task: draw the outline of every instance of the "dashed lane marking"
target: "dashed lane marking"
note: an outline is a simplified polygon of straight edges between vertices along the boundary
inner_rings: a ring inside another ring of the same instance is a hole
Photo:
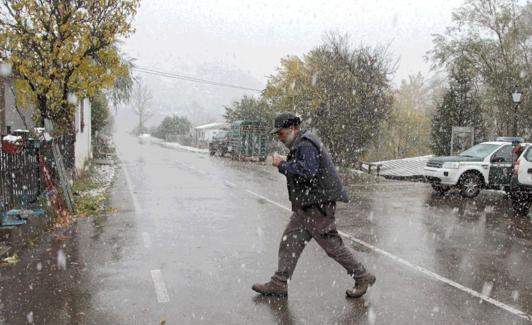
[[[131,179],[126,165],[124,163],[123,165],[123,169],[128,189],[129,192],[133,202],[134,208],[136,214],[140,214],[141,212],[141,208],[137,198],[133,191]]]
[[[147,232],[143,232],[142,235],[145,249],[146,248],[150,248],[152,244],[151,245],[151,240],[150,236]]]
[[[224,184],[229,187],[231,188],[235,188],[237,185],[234,183],[228,181],[224,181]]]
[[[290,211],[292,210],[279,203],[269,199],[259,194],[249,190],[246,190],[246,192],[250,194],[260,198],[268,202],[281,208],[286,210]]]
[[[157,270],[151,270],[151,274],[153,281],[157,298],[158,302],[161,303],[168,303],[170,300],[162,274],[161,270],[155,269]]]
[[[404,259],[394,255],[386,251],[366,242],[339,230],[339,234],[345,238],[357,243],[391,259],[398,263],[402,264],[423,274],[431,278],[444,283],[478,298],[515,315],[528,321],[532,322],[532,315],[526,313],[483,294],[433,272],[423,267],[411,263]],[[284,210],[291,211],[289,208],[279,203],[269,199],[259,194],[249,190],[246,190],[247,193],[260,198]]]

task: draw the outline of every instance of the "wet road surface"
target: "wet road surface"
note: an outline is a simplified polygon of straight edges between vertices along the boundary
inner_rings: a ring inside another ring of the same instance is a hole
[[[445,196],[434,195],[428,186],[420,183],[386,182],[367,184],[352,176],[348,181],[352,203],[338,205],[337,226],[365,266],[377,276],[377,283],[361,300],[346,299],[344,293],[353,283],[342,268],[332,260],[312,241],[304,251],[292,279],[287,299],[258,297],[250,288],[254,282],[267,281],[275,269],[278,242],[290,215],[284,177],[266,164],[232,162],[227,159],[140,143],[134,137],[119,135],[115,138],[119,150],[120,168],[112,190],[110,202],[117,212],[105,217],[81,219],[69,229],[50,233],[21,255],[21,260],[16,266],[1,268],[2,324],[161,324],[284,324],[532,324],[528,319],[532,313],[532,225],[529,218],[513,216],[505,195],[495,192],[484,192],[474,200],[462,200],[456,193]]]

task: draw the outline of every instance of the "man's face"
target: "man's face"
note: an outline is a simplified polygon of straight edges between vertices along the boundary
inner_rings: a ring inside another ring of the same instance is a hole
[[[279,141],[281,141],[288,149],[291,146],[295,138],[295,130],[293,126],[291,126],[287,128],[281,128],[278,134],[279,136]]]

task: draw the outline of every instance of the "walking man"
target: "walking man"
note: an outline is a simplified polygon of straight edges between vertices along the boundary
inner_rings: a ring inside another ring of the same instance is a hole
[[[300,128],[301,119],[290,113],[281,113],[275,119],[274,128],[271,133],[278,135],[279,139],[290,151],[287,157],[274,155],[272,163],[287,179],[288,191],[293,213],[289,222],[283,234],[278,253],[278,268],[269,282],[261,284],[257,283],[252,286],[253,290],[264,295],[286,296],[288,289],[288,281],[292,276],[298,260],[307,242],[313,239],[325,250],[328,255],[343,266],[355,281],[354,287],[345,291],[348,297],[358,298],[365,294],[369,286],[375,283],[376,277],[367,271],[361,263],[357,261],[352,251],[345,246],[336,229],[335,219],[336,201],[348,202],[347,193],[338,176],[330,155],[317,136],[306,130]]]

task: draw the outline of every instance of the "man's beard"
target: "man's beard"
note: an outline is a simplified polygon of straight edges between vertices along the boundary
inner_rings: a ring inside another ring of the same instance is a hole
[[[286,140],[285,138],[284,145],[289,149],[290,149],[294,141],[296,136],[296,133],[293,129],[288,136],[287,134]]]

